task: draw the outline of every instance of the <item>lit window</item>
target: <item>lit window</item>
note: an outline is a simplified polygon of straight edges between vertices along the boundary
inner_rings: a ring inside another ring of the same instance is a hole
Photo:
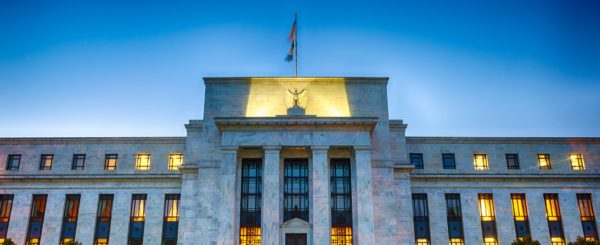
[[[584,160],[583,159],[583,155],[581,154],[570,154],[570,156],[571,166],[573,170],[585,170]]]
[[[178,226],[179,216],[179,212],[180,194],[165,194],[164,218],[163,222],[162,245],[177,245]]]
[[[516,232],[516,236],[518,239],[522,239],[530,235],[530,231],[528,219],[528,212],[527,210],[525,194],[519,193],[512,193],[511,196],[513,214],[515,225]]]
[[[474,164],[475,170],[488,170],[489,168],[488,164],[487,155],[485,154],[474,154]]]
[[[487,193],[481,194],[481,192],[478,196],[479,200],[479,206],[481,222],[484,245],[494,245],[498,243],[497,238],[497,233],[495,221],[495,211],[493,203],[493,198],[492,194]]]
[[[538,161],[539,169],[546,170],[551,169],[551,165],[550,156],[549,154],[538,154]]]
[[[518,154],[506,154],[507,169],[518,169],[520,168],[519,163]]]
[[[464,244],[464,239],[462,238],[450,238],[449,241],[449,245],[464,245],[465,243]]]
[[[261,219],[262,187],[262,159],[242,159],[241,186],[241,192],[240,227],[240,244],[249,245],[261,245]]]
[[[108,245],[110,232],[110,228],[112,213],[112,206],[114,195],[112,194],[100,194],[99,197],[96,220],[96,226],[94,236],[94,245]]]
[[[168,169],[171,170],[178,170],[180,165],[184,164],[183,163],[183,154],[179,153],[173,153],[169,155]]]
[[[105,156],[105,160],[104,169],[107,170],[116,170],[117,166],[117,162],[118,156],[117,154],[106,154]]]
[[[147,194],[133,194],[132,197],[130,217],[129,227],[128,244],[142,244],[144,232],[145,218],[145,203],[147,198]]]
[[[350,159],[346,158],[332,158],[330,161],[330,187],[331,199],[330,203],[331,207],[331,245],[349,245],[353,244],[352,229],[353,225],[352,220],[352,208],[351,175]]]
[[[66,200],[64,208],[63,216],[63,220],[61,230],[61,239],[60,237],[61,244],[63,244],[74,241],[78,218],[79,206],[80,198],[80,194],[66,194]]]
[[[551,194],[544,194],[545,204],[546,208],[546,212],[549,229],[550,236],[551,240],[551,245],[565,245],[564,239],[564,235],[561,218],[559,203],[558,198],[558,194],[553,193]]]
[[[138,153],[136,159],[136,170],[149,170],[150,168],[151,159],[151,155],[147,153]]]
[[[9,155],[8,156],[6,167],[6,170],[18,170],[20,165],[21,155],[13,154]]]
[[[415,167],[415,169],[423,169],[424,167],[423,158],[423,154],[419,153],[410,153],[410,163],[414,165]]]
[[[43,228],[43,222],[46,209],[47,194],[41,194],[39,195],[33,195],[33,199],[31,208],[28,228],[26,238],[25,245],[40,245],[41,232]]]
[[[40,166],[39,170],[51,170],[53,161],[53,154],[43,154],[41,155]]]
[[[585,240],[590,241],[598,241],[598,235],[593,207],[593,203],[592,201],[591,194],[587,193],[583,194],[584,193],[578,193],[577,196],[580,218],[582,223],[583,233]]]
[[[2,241],[7,238],[7,232],[9,224],[12,207],[14,195],[12,194],[0,194],[0,242],[4,242]]]
[[[442,155],[443,169],[456,169],[455,160],[455,155],[452,153],[443,153]]]
[[[74,154],[73,157],[72,166],[72,170],[83,170],[84,168],[85,161],[86,155],[84,154]]]

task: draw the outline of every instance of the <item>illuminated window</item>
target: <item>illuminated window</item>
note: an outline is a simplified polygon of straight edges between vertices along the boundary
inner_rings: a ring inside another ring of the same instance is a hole
[[[85,161],[86,155],[84,154],[75,154],[73,155],[72,166],[72,170],[83,170],[84,168]]]
[[[113,194],[100,194],[99,199],[97,211],[96,223],[94,235],[94,245],[108,245],[109,239],[111,219],[112,218]]]
[[[330,180],[331,202],[331,245],[349,245],[353,244],[352,227],[353,227],[352,218],[352,203],[351,180],[351,174],[350,159],[346,158],[334,158],[330,160]]]
[[[304,158],[297,158],[293,159],[285,159],[284,164],[284,222],[294,218],[299,218],[308,222],[309,210],[309,193],[308,170],[308,159]]]
[[[128,243],[130,245],[141,245],[143,242],[144,229],[145,219],[145,203],[147,198],[147,194],[133,194],[132,196],[131,207],[129,228]]]
[[[538,154],[538,161],[539,169],[546,170],[552,169],[551,168],[551,164],[550,155],[548,154]]]
[[[7,233],[10,219],[13,201],[14,195],[12,194],[0,194],[0,241],[2,241],[7,238]]]
[[[464,245],[464,237],[462,219],[462,214],[460,198],[460,194],[456,193],[448,193],[444,195],[446,199],[447,216],[447,220],[449,240],[449,245]]]
[[[518,154],[506,154],[507,169],[520,169],[519,161],[518,156]]]
[[[51,170],[53,162],[53,154],[42,154],[41,157],[39,170]]]
[[[41,237],[42,229],[45,213],[46,206],[47,196],[46,194],[41,194],[37,195],[33,195],[31,210],[26,238],[26,245],[39,245]]]
[[[149,170],[150,168],[151,159],[151,155],[147,153],[138,153],[136,157],[136,170]]]
[[[419,153],[410,153],[410,163],[414,165],[415,167],[415,169],[423,169],[424,167],[423,158],[423,154]]]
[[[104,169],[107,170],[116,170],[117,166],[118,154],[106,154],[105,157]]]
[[[68,242],[74,241],[77,225],[79,208],[80,196],[79,194],[67,194],[66,198],[63,215],[63,220],[61,230],[61,237],[60,239],[62,245]]]
[[[460,238],[450,238],[449,241],[449,245],[464,245],[465,243],[464,244],[464,239]]]
[[[413,214],[415,238],[416,245],[430,245],[430,231],[429,224],[428,209],[427,194],[414,193],[412,194],[413,208]]]
[[[12,155],[8,155],[6,167],[6,170],[18,170],[20,165],[21,155],[15,154],[10,154]]]
[[[493,201],[493,195],[489,193],[478,194],[480,215],[481,221],[483,240],[483,245],[494,245],[498,244],[497,237],[497,233],[495,221],[495,211]]]
[[[584,160],[583,159],[583,155],[581,154],[570,154],[570,158],[571,166],[573,170],[585,170]]]
[[[262,192],[262,159],[242,159],[241,187],[240,214],[240,245],[261,245],[261,214]]]
[[[442,156],[443,169],[456,169],[455,160],[455,155],[452,153],[443,153]]]
[[[180,194],[166,194],[165,197],[164,213],[163,226],[162,241],[162,245],[177,245],[178,226],[179,216],[179,212]]]
[[[545,204],[546,208],[546,212],[549,229],[550,236],[551,240],[551,245],[565,245],[564,235],[561,218],[559,203],[558,198],[558,194],[553,193],[551,194],[544,194]]]
[[[485,154],[474,154],[474,164],[475,170],[488,170],[489,168],[488,164],[487,155]]]
[[[591,194],[585,193],[587,194],[579,193],[578,192],[577,197],[579,210],[581,222],[582,222],[583,234],[586,240],[591,241],[598,241],[598,235],[593,207],[593,203],[592,201]]]
[[[512,207],[514,220],[515,224],[516,236],[518,239],[522,239],[530,235],[530,231],[528,217],[528,213],[525,194],[519,193],[512,193],[511,196]]]
[[[183,163],[183,154],[179,153],[173,153],[169,155],[168,169],[171,170],[178,170],[180,165],[184,164]]]

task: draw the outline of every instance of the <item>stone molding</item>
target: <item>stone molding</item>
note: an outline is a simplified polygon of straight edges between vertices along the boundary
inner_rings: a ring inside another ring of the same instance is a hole
[[[186,137],[59,137],[55,138],[49,137],[47,138],[0,138],[0,145],[39,145],[62,144],[186,144]]]
[[[352,83],[375,84],[387,84],[390,77],[205,77],[203,78],[205,85],[212,84],[247,84],[253,81],[275,81],[292,82],[321,81],[325,81],[335,79],[343,79],[347,84]]]
[[[411,179],[416,180],[445,180],[468,181],[472,180],[479,181],[487,181],[485,180],[494,181],[502,180],[519,181],[567,181],[571,182],[575,181],[594,182],[600,182],[600,174],[486,174],[483,173],[479,174],[411,174]]]
[[[198,173],[199,169],[199,166],[195,164],[184,164],[180,166],[179,165],[179,169],[182,174],[193,174]]]
[[[291,130],[308,130],[325,129],[334,131],[351,130],[366,130],[373,131],[378,121],[377,117],[254,117],[250,118],[246,117],[215,117],[214,120],[217,126],[220,131],[235,131],[258,130],[274,131]]]
[[[310,146],[310,150],[315,151],[328,151],[330,148],[330,146],[318,145],[313,145],[315,146]]]
[[[583,143],[600,144],[600,138],[588,137],[590,138],[585,137],[579,138],[575,137],[571,138],[567,137],[499,137],[408,137],[407,135],[406,140],[407,144],[499,144],[503,143],[512,144],[519,143],[524,144],[553,143],[561,144],[578,143]]]
[[[268,151],[280,151],[282,148],[282,146],[276,145],[267,145],[262,147],[265,152]]]

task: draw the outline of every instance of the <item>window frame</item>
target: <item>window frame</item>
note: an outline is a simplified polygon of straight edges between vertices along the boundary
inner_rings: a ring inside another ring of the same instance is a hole
[[[41,154],[40,157],[40,161],[39,170],[51,170],[54,162],[54,154]],[[46,163],[49,162],[49,163],[47,166]]]
[[[14,194],[0,194],[0,223],[5,223],[4,227],[6,227],[6,228],[3,233],[0,233],[0,239],[6,239],[8,234],[8,228],[10,224],[11,213],[12,211],[12,207],[14,203]]]
[[[585,164],[583,154],[579,153],[570,153],[569,156],[570,161],[571,165],[571,169],[575,171],[581,171],[585,170]],[[574,164],[573,160],[577,160],[576,165]]]
[[[331,221],[331,244],[347,244],[349,245],[354,243],[353,232],[353,222],[352,217],[353,213],[352,196],[352,173],[351,160],[348,158],[329,158],[330,165],[329,169],[330,177],[330,189]],[[337,219],[340,215],[343,219]]]
[[[309,194],[310,190],[308,158],[284,158],[283,179],[284,177],[283,186],[283,220],[285,222],[293,218],[299,218],[309,223],[310,205]],[[293,206],[294,204],[298,204],[298,208],[296,211]],[[293,187],[297,184],[298,186],[298,191]],[[295,202],[296,199],[298,203]]]
[[[482,171],[489,170],[489,168],[488,155],[485,153],[474,153],[473,156],[474,169],[477,171]],[[478,163],[478,159],[482,159],[483,162],[480,164]],[[482,158],[478,158],[478,156],[482,156]]]
[[[507,169],[520,169],[519,155],[516,153],[507,153],[505,155],[507,167]],[[511,164],[511,159],[513,162],[512,166]]]
[[[168,170],[173,171],[177,171],[179,170],[179,166],[183,165],[184,161],[184,157],[183,153],[177,152],[175,153],[171,153],[169,154],[168,165]],[[178,157],[181,162],[177,165],[176,166],[174,162],[177,157]]]
[[[114,153],[107,153],[106,155],[105,153],[104,170],[106,170],[113,171],[117,169],[118,163],[118,154]],[[109,164],[114,160],[114,165]]]
[[[108,245],[110,240],[110,227],[111,227],[114,198],[114,194],[100,194],[99,196],[97,209],[96,220],[95,224],[96,226],[94,230],[94,245]],[[107,223],[107,229],[106,233],[108,234],[106,238],[99,238],[98,227],[99,223]],[[106,242],[100,242],[99,239],[106,239]]]
[[[8,154],[7,159],[5,170],[14,171],[15,171],[19,170],[20,166],[21,158],[22,158],[21,154]],[[15,163],[16,160],[16,165]]]
[[[415,245],[429,245],[431,242],[431,231],[429,221],[428,199],[426,193],[412,193],[413,219],[414,225]],[[417,232],[419,224],[424,224],[422,225],[426,230],[425,237],[417,237]]]
[[[86,158],[86,154],[73,154],[71,170],[84,170]]]
[[[64,207],[63,212],[62,222],[60,234],[60,244],[63,244],[69,241],[74,241],[76,232],[77,224],[79,217],[79,213],[81,194],[66,194]],[[74,223],[73,228],[73,237],[66,237],[66,229],[69,224],[67,223]]]
[[[442,163],[443,169],[456,169],[456,163],[455,154],[453,153],[442,153]],[[446,159],[447,160],[448,158],[451,162],[451,165],[447,165]]]
[[[521,239],[527,236],[531,236],[531,230],[529,224],[529,216],[527,203],[526,194],[524,193],[511,193],[511,203],[513,218],[515,225],[515,234],[517,239]],[[519,236],[518,230],[520,226],[519,223],[523,223],[523,228],[526,229],[524,236]]]
[[[598,234],[598,230],[596,225],[596,221],[593,204],[592,195],[591,193],[577,193],[576,196],[577,196],[578,208],[579,212],[580,220],[582,224],[583,235],[586,240],[593,241],[599,241]],[[593,230],[594,234],[593,236],[588,236],[585,231],[586,229],[586,224],[589,224]]]
[[[424,162],[423,153],[409,153],[409,159],[411,164],[415,166],[413,167],[416,169],[424,169]],[[419,161],[419,163],[417,163],[413,162],[413,159],[418,159]]]
[[[151,154],[149,153],[145,153],[145,152],[143,153],[137,153],[136,155],[136,159],[135,170],[143,171],[147,171],[151,169]],[[147,165],[142,165],[142,156],[147,156]]]
[[[551,170],[552,168],[552,164],[550,156],[550,154],[546,153],[538,153],[537,156],[538,162],[538,166],[540,170]],[[542,165],[542,160],[546,160],[547,165],[543,166]]]
[[[239,239],[239,244],[261,244],[262,222],[261,218],[262,214],[262,209],[263,161],[259,158],[244,158],[241,162],[240,206]]]

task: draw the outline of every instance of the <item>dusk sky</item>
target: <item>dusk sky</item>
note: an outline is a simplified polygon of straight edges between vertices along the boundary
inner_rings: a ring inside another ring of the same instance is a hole
[[[184,124],[190,119],[201,119],[203,114],[204,87],[202,76],[293,76],[293,64],[283,61],[290,45],[287,40],[295,11],[299,13],[299,76],[366,76],[389,77],[388,93],[390,117],[408,123],[408,136],[600,136],[600,1],[522,1],[355,1],[193,1],[188,2],[118,1],[44,1],[2,0],[0,7],[0,137],[141,136],[185,136]]]

